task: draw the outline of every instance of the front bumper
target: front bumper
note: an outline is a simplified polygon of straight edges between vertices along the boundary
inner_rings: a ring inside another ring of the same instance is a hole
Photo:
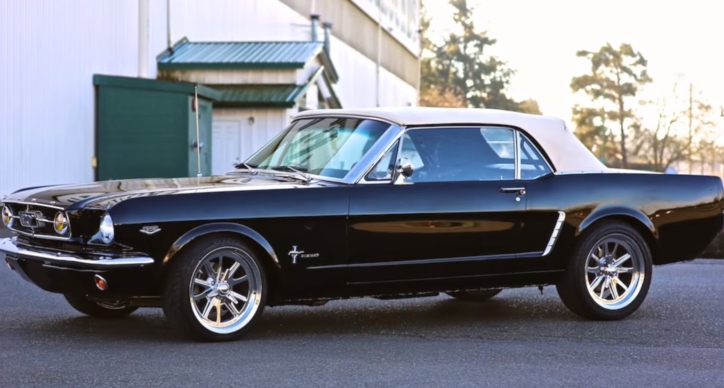
[[[113,257],[94,255],[87,255],[81,256],[74,254],[56,251],[52,251],[18,246],[16,238],[5,238],[0,241],[0,251],[7,256],[21,259],[42,261],[46,263],[77,268],[96,269],[119,268],[130,268],[141,267],[155,263],[152,257]]]
[[[124,257],[114,257],[75,252],[58,251],[18,244],[17,238],[0,239],[0,255],[5,254],[5,261],[11,269],[24,279],[49,292],[62,293],[78,293],[102,297],[119,296],[155,295],[158,282],[153,258],[144,256]],[[109,286],[104,291],[95,287],[94,275],[101,275]]]

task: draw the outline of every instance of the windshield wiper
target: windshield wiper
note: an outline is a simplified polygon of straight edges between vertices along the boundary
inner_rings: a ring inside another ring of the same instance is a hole
[[[256,174],[257,172],[255,169],[256,166],[254,165],[250,165],[245,162],[240,162],[242,163],[239,163],[234,166],[236,169],[245,168],[251,172],[252,174]]]
[[[295,172],[299,176],[306,182],[310,182],[312,179],[310,175],[305,173],[307,169],[303,167],[299,166],[283,165],[278,166],[273,166],[269,168],[279,171],[286,171]]]

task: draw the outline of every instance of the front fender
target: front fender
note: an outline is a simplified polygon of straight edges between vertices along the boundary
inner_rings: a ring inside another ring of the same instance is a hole
[[[594,209],[581,223],[576,230],[576,236],[578,236],[587,230],[593,224],[602,219],[610,217],[621,217],[632,218],[638,221],[650,231],[654,239],[658,240],[658,233],[652,221],[641,211],[635,209],[619,206],[603,206]]]
[[[213,223],[199,226],[188,231],[174,242],[169,250],[163,260],[164,265],[168,263],[182,248],[195,239],[207,235],[215,233],[234,233],[249,238],[258,244],[261,248],[265,250],[277,268],[281,268],[280,262],[271,245],[263,236],[254,230],[244,225],[233,223]]]

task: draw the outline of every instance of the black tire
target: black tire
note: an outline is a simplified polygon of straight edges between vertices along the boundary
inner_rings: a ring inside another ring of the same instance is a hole
[[[471,291],[467,291],[445,292],[450,296],[457,299],[461,300],[470,301],[475,301],[479,302],[488,300],[499,294],[503,289],[491,289],[489,290]]]
[[[82,313],[93,317],[104,318],[118,318],[126,316],[136,311],[138,307],[118,306],[108,303],[96,302],[88,300],[84,295],[68,294],[63,294],[68,303],[76,310]]]
[[[177,254],[170,266],[165,282],[162,298],[162,307],[169,323],[174,330],[197,341],[213,342],[232,341],[241,338],[253,325],[261,315],[266,304],[268,285],[264,266],[255,250],[248,244],[232,236],[224,235],[213,235],[194,241]],[[222,274],[237,262],[239,266],[225,284],[225,278],[216,271],[218,261],[217,256],[222,256]],[[191,285],[192,280],[198,278],[210,285]],[[212,312],[217,315],[217,321],[213,322],[209,320]],[[192,292],[203,296],[194,302]],[[239,270],[243,270],[245,275],[233,278],[239,274]],[[211,266],[208,270],[203,262],[210,262]],[[216,322],[222,321],[221,317],[227,326],[222,326]],[[244,286],[242,278],[246,278],[246,292]],[[217,274],[218,282],[212,277]],[[247,297],[246,303],[240,297]]]
[[[627,317],[638,309],[646,297],[650,286],[652,274],[652,259],[650,250],[646,242],[639,232],[628,224],[616,221],[605,221],[583,235],[576,244],[563,276],[556,286],[559,296],[566,307],[578,316],[591,320],[619,320]],[[626,255],[621,249],[625,249],[631,258],[621,261],[620,268],[638,267],[637,271],[621,273],[611,269],[612,263]],[[608,240],[609,251],[614,250],[605,264],[591,255],[596,249],[596,257],[603,252],[600,248]],[[590,284],[594,284],[593,291],[588,292]],[[620,298],[620,302],[614,303],[617,299],[613,296]],[[603,286],[613,284],[607,289]],[[618,278],[613,281],[609,276]],[[603,278],[596,284],[598,277]],[[637,274],[643,275],[642,279]],[[611,301],[605,300],[610,297]],[[625,286],[617,285],[621,283]]]

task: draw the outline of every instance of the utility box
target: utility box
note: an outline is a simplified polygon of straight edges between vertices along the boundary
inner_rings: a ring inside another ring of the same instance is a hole
[[[219,98],[220,93],[207,87],[190,83],[164,81],[140,78],[94,75],[93,79],[96,90],[96,154],[95,161],[96,181],[138,178],[171,178],[196,176],[198,171],[197,151],[200,155],[201,174],[207,176],[211,174],[212,115],[213,101]],[[200,150],[197,150],[197,124],[194,103],[195,91],[198,95],[198,128]]]

